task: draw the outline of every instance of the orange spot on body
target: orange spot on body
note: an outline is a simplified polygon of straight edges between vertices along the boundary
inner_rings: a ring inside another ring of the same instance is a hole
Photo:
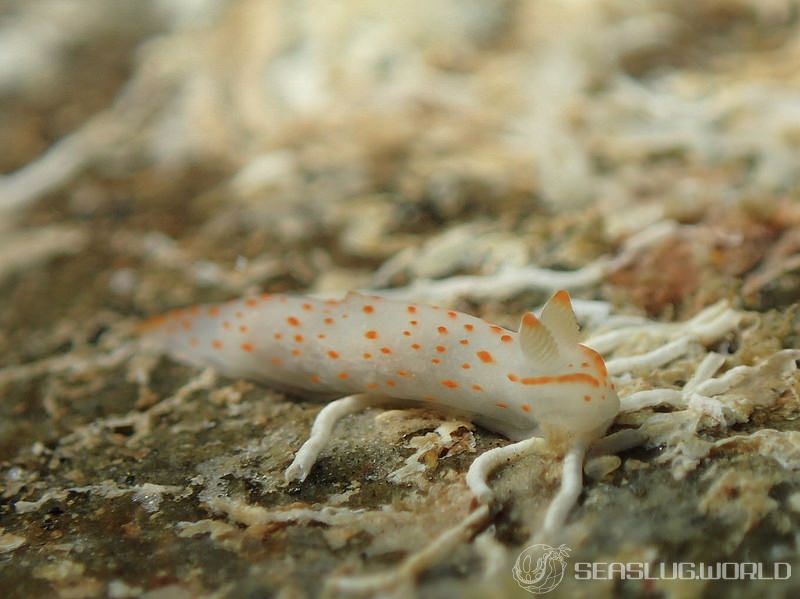
[[[298,334],[299,335],[295,335],[294,339],[297,343],[301,343],[304,341],[304,337],[303,336]]]
[[[411,336],[411,332],[406,330],[405,332],[404,330],[402,334],[405,336]]]
[[[219,316],[220,312],[220,308],[217,306],[213,306],[208,309],[208,314],[213,317]]]
[[[501,336],[501,341],[505,343],[509,343],[512,342],[512,337],[509,335],[505,335]]]
[[[412,305],[408,305],[407,308],[408,313],[409,313],[413,314],[417,312],[417,307]]]
[[[553,299],[556,302],[566,306],[570,306],[571,305],[569,293],[565,290],[560,290],[554,294]]]
[[[504,330],[502,327],[495,325],[490,325],[490,330],[495,333],[500,334],[504,332]]]
[[[472,390],[479,392],[483,392],[483,388],[478,384],[473,384],[471,388],[472,388]]]
[[[587,362],[582,362],[580,367],[587,368],[589,367],[589,363]]]
[[[472,366],[468,363],[463,363],[461,366],[462,369],[470,369],[471,367]]]
[[[311,304],[307,303],[303,303],[301,307],[302,307],[302,309],[309,312],[313,310],[313,306]]]
[[[476,353],[477,357],[484,363],[493,363],[494,359],[491,353],[487,351],[483,350]]]
[[[414,343],[410,346],[415,350],[419,350],[421,347],[421,345],[417,343]]]
[[[332,359],[338,359],[339,357],[339,353],[335,351],[331,350],[327,352],[327,355]]]
[[[291,326],[298,327],[300,326],[300,322],[296,317],[292,316],[291,316],[287,318],[287,323]]]
[[[541,326],[539,319],[533,314],[529,312],[524,314],[522,321],[524,326],[531,327],[536,327]]]
[[[378,335],[377,331],[373,330],[370,330],[366,332],[364,336],[369,339],[377,339]]]
[[[390,379],[389,378],[386,382],[386,385],[391,387],[395,387],[396,386],[396,382],[394,380]]]
[[[417,326],[418,325],[418,321],[416,320],[410,320],[409,323],[410,324],[413,326]]]
[[[296,357],[301,355],[301,350],[297,349],[292,349],[291,352],[292,355]]]
[[[448,311],[447,314],[450,318],[455,319],[457,318],[457,313],[454,311]]]
[[[159,315],[147,319],[139,325],[139,331],[146,331],[151,330],[160,326],[168,319],[163,315]]]
[[[334,323],[334,319],[330,317],[328,317],[324,319],[324,323],[328,325],[332,325]]]
[[[453,380],[449,379],[441,380],[441,384],[446,387],[452,389],[456,388],[459,386],[457,382]]]
[[[349,378],[349,374],[348,373],[343,371],[344,372],[341,372],[336,376],[340,379],[344,380]]]
[[[522,404],[521,408],[524,412],[528,413],[531,411],[531,407],[530,405],[526,403],[527,404]]]
[[[471,324],[465,324],[464,327],[465,330],[469,332],[471,332],[474,330],[474,326]]]
[[[310,381],[313,383],[319,383],[321,379],[320,378],[319,376],[315,374],[310,377]]]
[[[438,328],[437,326],[437,332],[438,330],[439,334],[447,334],[448,332],[448,331],[447,327],[443,326],[439,326]]]
[[[259,297],[263,300],[261,301],[266,301],[270,299],[271,299],[271,294],[267,293],[262,293]]]
[[[277,340],[281,340],[283,336],[282,333],[278,332],[277,332],[272,336]]]
[[[243,325],[240,325],[239,327],[239,331],[243,333],[245,333],[249,330],[247,326]]]
[[[469,340],[465,339],[463,339],[458,342],[462,345],[469,345]]]
[[[370,353],[366,353],[366,351],[363,355],[363,357],[365,360],[369,360],[372,359],[372,354]]]
[[[398,370],[396,374],[399,376],[403,377],[407,377],[410,376],[410,372],[405,370]]]
[[[507,409],[508,408],[508,404],[504,402],[497,402],[495,405],[498,407],[503,409]]]
[[[589,395],[585,395],[584,394],[583,399],[585,402],[589,402],[591,401],[591,397]]]
[[[515,382],[519,381],[519,377],[516,375],[512,373],[509,373],[508,375],[507,373],[507,377],[510,381]]]
[[[220,349],[224,346],[223,345],[222,341],[218,339],[214,339],[212,342],[212,347],[216,349]]]
[[[380,349],[381,353],[386,354],[391,354],[392,352],[393,351],[389,348],[387,347],[383,347],[381,348]]]
[[[318,333],[320,334],[317,334],[317,338],[320,339],[325,339],[326,337],[326,335],[322,333]]]
[[[370,314],[374,312],[374,307],[371,305],[364,305],[362,309],[364,313]]]
[[[253,307],[257,306],[258,302],[257,300],[253,298],[248,298],[250,299],[245,300],[245,304],[249,307]]]
[[[251,352],[254,350],[254,346],[250,343],[245,343],[241,344],[241,349],[246,352]]]
[[[431,361],[431,363],[436,364],[440,364],[441,362],[441,360],[437,358],[432,358]]]
[[[440,353],[444,353],[447,351],[445,346],[439,345],[435,347],[436,351]]]

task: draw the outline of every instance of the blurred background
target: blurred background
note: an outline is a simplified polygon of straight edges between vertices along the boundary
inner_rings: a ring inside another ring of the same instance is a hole
[[[36,264],[91,247],[91,268],[70,274],[65,308],[79,311],[81,281],[121,310],[138,312],[245,291],[252,287],[332,289],[402,284],[419,277],[442,277],[458,272],[493,272],[502,266],[530,264],[567,269],[584,265],[642,229],[665,219],[704,227],[698,246],[696,226],[667,241],[668,256],[653,254],[639,272],[619,274],[616,281],[639,307],[656,314],[682,301],[702,278],[688,267],[709,268],[726,291],[767,257],[768,248],[798,219],[793,203],[800,175],[800,32],[797,2],[779,0],[664,0],[637,4],[622,0],[460,1],[118,0],[4,0],[0,5],[0,193],[0,283]],[[681,262],[681,284],[639,281],[657,269],[665,278]],[[26,303],[38,288],[12,291],[12,303]],[[765,282],[757,279],[747,290],[757,304]],[[797,243],[793,235],[776,261],[794,255]],[[170,278],[142,276],[141,264]],[[2,320],[25,318],[13,311]]]

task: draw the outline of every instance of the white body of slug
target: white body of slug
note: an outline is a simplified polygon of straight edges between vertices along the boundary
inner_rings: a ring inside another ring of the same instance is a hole
[[[352,293],[340,301],[322,301],[299,296],[268,294],[218,305],[196,306],[149,320],[141,327],[145,335],[182,361],[214,367],[226,375],[253,379],[284,389],[296,389],[337,396],[365,393],[430,404],[468,417],[482,425],[516,440],[543,433],[590,439],[601,436],[619,411],[619,401],[598,353],[578,343],[578,328],[567,292],[555,293],[543,310],[540,318],[526,312],[516,333],[464,313]]]

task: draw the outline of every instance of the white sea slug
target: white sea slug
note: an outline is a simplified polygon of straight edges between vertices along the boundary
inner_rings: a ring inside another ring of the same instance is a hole
[[[299,296],[266,295],[222,304],[178,310],[147,321],[142,328],[176,358],[196,365],[211,366],[228,376],[251,378],[282,389],[295,389],[340,396],[366,393],[425,403],[469,415],[473,421],[515,440],[545,433],[594,438],[602,435],[619,410],[619,402],[600,354],[578,343],[578,329],[567,292],[560,291],[545,305],[540,318],[526,312],[517,333],[466,314],[425,305],[408,304],[350,292],[342,301],[321,301]]]

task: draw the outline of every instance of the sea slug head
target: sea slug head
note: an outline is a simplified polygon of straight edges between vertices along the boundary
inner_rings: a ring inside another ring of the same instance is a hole
[[[619,400],[613,384],[609,378],[603,358],[594,350],[579,343],[579,330],[568,292],[558,290],[544,306],[539,318],[530,312],[524,315],[519,332],[521,349],[527,362],[546,375],[520,378],[520,384],[527,386],[540,398],[536,403],[535,418],[545,431],[555,431],[560,434],[591,438],[601,436],[619,413]]]

